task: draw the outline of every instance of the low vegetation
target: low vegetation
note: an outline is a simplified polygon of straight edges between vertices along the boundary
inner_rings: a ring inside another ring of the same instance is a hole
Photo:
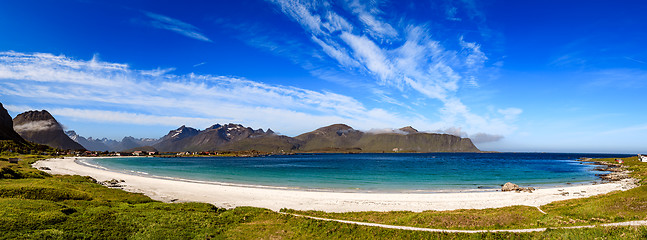
[[[632,172],[632,177],[639,179],[641,186],[625,191],[618,191],[593,197],[554,202],[540,208],[548,214],[541,213],[536,207],[516,206],[495,209],[473,210],[438,211],[411,212],[407,211],[395,212],[365,212],[331,213],[316,211],[298,211],[287,209],[281,211],[309,216],[396,225],[432,228],[463,229],[497,229],[540,228],[585,225],[636,220],[647,220],[647,164],[639,162],[637,157],[623,158],[625,167]],[[599,161],[613,163],[615,159],[601,159]]]
[[[533,239],[610,238],[647,239],[647,227],[611,227],[587,229],[550,229],[544,232],[528,233],[480,233],[476,234],[423,232],[389,229],[315,220],[277,213],[266,209],[247,207],[226,210],[203,203],[163,203],[154,201],[143,195],[110,188],[97,184],[90,177],[50,175],[30,167],[30,163],[46,157],[35,155],[20,155],[21,161],[17,164],[2,160],[11,156],[3,155],[0,160],[0,239],[259,239],[416,239],[420,238],[443,239]],[[609,194],[605,196],[554,203],[544,207],[548,214],[544,215],[534,208],[517,206],[497,209],[413,213],[409,212],[393,212],[381,213],[373,212],[349,213],[297,212],[301,214],[401,225],[459,229],[486,229],[561,226],[585,223],[646,219],[645,198],[647,194],[643,186],[626,192]],[[578,223],[569,223],[576,219]]]

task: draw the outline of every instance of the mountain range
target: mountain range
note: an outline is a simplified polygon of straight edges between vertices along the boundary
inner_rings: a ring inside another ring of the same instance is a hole
[[[99,139],[82,137],[74,131],[63,131],[62,127],[48,111],[30,111],[20,114],[13,119],[13,128],[23,139],[61,149],[85,149],[95,151],[123,151],[135,149],[153,149],[161,152],[236,151],[256,150],[266,152],[280,153],[301,152],[479,152],[470,139],[447,134],[430,133],[420,132],[409,126],[395,130],[376,132],[362,132],[344,124],[334,124],[292,137],[277,134],[270,129],[254,129],[238,124],[229,123],[224,125],[216,124],[203,130],[183,126],[171,131],[166,135],[158,139],[125,137],[120,141],[103,138]],[[3,126],[9,122],[0,116]],[[2,130],[3,136],[12,132]]]
[[[86,138],[77,134],[74,130],[65,131],[65,133],[68,137],[77,142],[83,146],[88,150],[93,151],[123,151],[140,147],[150,146],[160,141],[158,140],[160,139],[144,138],[125,137],[120,141],[105,138],[97,139],[91,138],[93,137]]]
[[[293,137],[278,135],[273,130],[254,129],[238,124],[229,123],[224,125],[216,124],[203,130],[183,126],[171,131],[160,139],[135,139],[129,136],[120,141],[88,138],[90,141],[68,130],[68,135],[92,151],[94,146],[102,146],[104,150],[111,143],[110,151],[121,151],[149,146],[156,150],[163,152],[230,151],[238,151],[253,150],[278,153],[283,152],[476,152],[480,151],[473,144],[469,138],[462,138],[448,134],[426,133],[420,132],[410,126],[391,131],[377,133],[358,131],[347,125],[341,124],[336,124],[324,127]]]

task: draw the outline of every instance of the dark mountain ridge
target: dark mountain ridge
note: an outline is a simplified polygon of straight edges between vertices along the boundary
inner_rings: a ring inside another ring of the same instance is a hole
[[[429,133],[420,132],[409,126],[396,130],[391,133],[368,133],[356,130],[346,124],[335,124],[317,129],[294,137],[290,137],[276,134],[269,128],[267,132],[260,129],[256,130],[237,124],[230,123],[225,125],[217,124],[203,130],[199,130],[184,126],[171,131],[153,146],[161,152],[200,151],[238,151],[253,150],[271,152],[401,152],[479,152],[470,139],[447,134]]]
[[[24,139],[14,130],[13,125],[13,121],[11,117],[8,112],[0,102],[0,140],[7,140],[14,141],[18,143],[26,143],[25,139]]]
[[[282,137],[275,137],[276,134],[269,128],[267,132],[261,129],[256,130],[239,124],[230,123],[224,125],[216,124],[201,131],[190,127],[182,126],[176,130],[172,130],[157,143],[152,146],[160,151],[165,152],[194,151],[235,151],[254,150],[263,151],[272,150],[270,151],[290,150],[294,148],[294,144],[284,144],[292,140]]]

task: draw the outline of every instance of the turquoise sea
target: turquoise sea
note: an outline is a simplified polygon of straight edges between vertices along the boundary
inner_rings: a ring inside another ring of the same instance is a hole
[[[92,158],[80,160],[85,163],[127,173],[159,177],[164,177],[232,184],[340,191],[393,192],[427,192],[455,190],[498,189],[503,184],[509,181],[524,186],[542,187],[589,183],[599,180],[595,175],[603,172],[593,170],[596,166],[586,164],[575,160],[584,157],[598,158],[603,157],[628,157],[622,154],[538,153],[399,153],[395,154],[304,154],[241,158],[227,157],[193,157],[171,158],[144,157],[108,158]]]

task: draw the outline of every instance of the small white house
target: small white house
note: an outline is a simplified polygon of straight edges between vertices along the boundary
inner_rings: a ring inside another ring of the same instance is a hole
[[[642,162],[647,162],[647,156],[641,155],[642,154],[638,154],[639,160]]]

